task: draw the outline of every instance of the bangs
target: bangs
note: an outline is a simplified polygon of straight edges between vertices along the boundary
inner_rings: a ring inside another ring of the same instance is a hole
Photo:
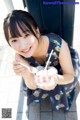
[[[20,28],[23,33],[28,33],[26,32],[30,33],[31,33],[31,32],[27,26],[21,21],[22,22],[18,21],[16,21],[12,22],[11,20],[9,28],[11,37],[21,37],[23,35],[21,35],[19,30],[18,27]]]
[[[36,34],[36,30],[38,27],[38,26],[33,17],[27,12],[19,10],[13,10],[12,12],[8,14],[6,18],[4,20],[3,26],[5,37],[9,45],[10,45],[9,42],[10,37],[9,39],[9,32],[10,34],[11,39],[12,38],[17,37],[22,37],[22,35],[20,34],[24,33],[24,34],[28,32],[29,33],[33,35],[38,39],[37,35]]]

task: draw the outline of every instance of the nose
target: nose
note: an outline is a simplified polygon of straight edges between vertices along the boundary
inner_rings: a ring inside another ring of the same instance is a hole
[[[26,42],[23,37],[21,40],[20,38],[19,46],[19,50],[22,51],[26,49],[28,49],[26,48],[28,47]]]

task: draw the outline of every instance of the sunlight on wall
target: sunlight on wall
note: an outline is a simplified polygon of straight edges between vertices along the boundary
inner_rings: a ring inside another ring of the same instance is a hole
[[[6,6],[4,2],[4,0],[0,0],[0,46],[6,45],[7,43],[4,36],[3,31],[3,21],[6,16],[8,13]]]
[[[25,10],[23,3],[23,1],[21,0],[12,0],[14,8],[15,9],[19,9],[28,11],[27,8]]]
[[[79,54],[80,52],[80,46],[79,48],[80,44],[79,46],[80,42],[80,12],[79,14],[80,10],[80,3],[77,5],[75,5],[75,13],[74,26],[74,31],[73,42],[73,46],[77,51],[78,49]]]
[[[3,32],[2,28],[3,30],[3,20],[7,14],[8,12],[6,6],[4,2],[4,0],[0,0],[0,33]]]

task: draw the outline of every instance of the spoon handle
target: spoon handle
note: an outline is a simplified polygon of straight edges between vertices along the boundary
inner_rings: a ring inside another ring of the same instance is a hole
[[[29,70],[30,70],[29,66],[26,65],[20,62],[18,63],[25,67]]]
[[[34,73],[38,72],[37,71],[36,67],[35,69],[34,67],[33,71],[31,71],[29,66],[24,64],[20,62],[18,63],[25,67],[30,71],[28,72]]]

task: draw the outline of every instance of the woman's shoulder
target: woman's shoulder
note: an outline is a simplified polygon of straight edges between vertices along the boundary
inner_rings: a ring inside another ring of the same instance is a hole
[[[58,35],[54,33],[49,33],[44,35],[48,37],[49,45],[48,49],[48,53],[50,53],[51,49],[53,49],[56,55],[59,56],[60,51],[62,44],[62,38]]]
[[[57,34],[53,33],[49,33],[45,35],[48,36],[49,40],[57,45],[61,45],[62,43],[62,38]]]
[[[60,49],[62,45],[62,38],[58,35],[54,33],[49,33],[47,34],[46,34],[49,39],[50,43],[53,44],[53,45],[57,51],[60,51]]]

